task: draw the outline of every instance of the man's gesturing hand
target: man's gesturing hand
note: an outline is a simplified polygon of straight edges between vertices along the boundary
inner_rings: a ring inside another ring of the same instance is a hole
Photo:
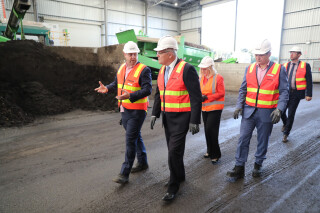
[[[94,90],[97,91],[99,93],[107,93],[108,92],[108,88],[101,83],[101,81],[99,81],[100,86]]]

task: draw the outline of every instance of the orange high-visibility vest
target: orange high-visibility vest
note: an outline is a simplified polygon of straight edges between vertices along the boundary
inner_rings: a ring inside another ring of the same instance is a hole
[[[307,83],[306,78],[306,62],[300,61],[300,62],[297,69],[296,74],[296,89],[299,90],[306,90]],[[286,70],[288,74],[288,63],[284,63],[286,64],[283,64],[286,69]],[[290,81],[289,83],[291,83]]]
[[[202,94],[206,95],[210,94],[214,94],[216,90],[216,87],[217,79],[223,78],[221,75],[217,74],[213,75],[215,76],[211,76],[208,80],[204,86],[203,83],[204,77],[201,77],[200,81],[200,85]],[[207,100],[204,102],[202,102],[202,111],[206,111],[221,110],[224,108],[224,100],[225,100],[224,96],[220,98],[220,99],[212,101]]]
[[[141,87],[139,83],[139,78],[143,69],[147,66],[145,64],[139,63],[135,65],[128,75],[126,79],[125,80],[126,67],[126,63],[122,64],[118,70],[117,75],[117,81],[118,95],[119,97],[122,93],[121,89],[123,89],[130,93],[137,92],[135,91],[141,90]],[[118,107],[122,106],[127,109],[136,110],[147,110],[147,106],[148,102],[147,97],[138,100],[132,103],[129,99],[123,100],[118,100]]]
[[[166,88],[164,85],[165,81],[164,80],[164,74],[165,66],[162,66],[158,75],[158,88],[160,93],[161,105],[161,110],[167,112],[186,112],[191,111],[191,107],[189,94],[185,85],[183,81],[183,72],[186,62],[181,60],[175,67],[170,76],[167,83]]]
[[[281,65],[274,63],[265,75],[259,87],[256,72],[257,68],[256,63],[249,65],[246,76],[247,86],[246,104],[258,108],[276,108],[278,103],[279,95],[279,80]]]

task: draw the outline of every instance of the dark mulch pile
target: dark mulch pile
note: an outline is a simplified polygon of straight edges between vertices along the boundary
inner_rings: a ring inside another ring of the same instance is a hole
[[[0,43],[0,127],[13,126],[19,126],[31,122],[38,116],[51,115],[68,112],[74,109],[95,110],[112,110],[116,109],[116,101],[114,94],[106,95],[96,93],[93,89],[99,86],[97,81],[101,80],[104,83],[113,81],[116,70],[110,67],[102,67],[96,66],[80,65],[61,57],[55,53],[50,51],[50,48],[46,47],[39,43],[32,41],[9,41],[11,42]]]

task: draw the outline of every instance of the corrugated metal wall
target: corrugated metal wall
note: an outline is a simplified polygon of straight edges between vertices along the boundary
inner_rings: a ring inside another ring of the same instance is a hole
[[[102,26],[104,18],[103,13],[103,1],[99,0],[60,0],[37,0],[38,17],[46,23],[49,28],[55,27],[55,45],[61,45],[89,47],[100,47],[102,43],[101,34],[103,31]],[[34,21],[33,4],[25,16],[24,20]],[[7,14],[10,14],[14,0],[6,0],[5,4],[6,6]],[[63,31],[64,29],[68,30],[68,37],[63,36]]]
[[[105,0],[37,0],[39,17],[50,26],[61,31],[66,28],[69,33],[69,46],[85,46],[96,47],[105,45],[104,10]],[[129,29],[134,29],[137,35],[140,31],[145,32],[145,2],[141,0],[106,0],[107,14],[107,45],[118,44],[115,33]],[[178,14],[177,9],[157,5],[152,7],[148,8],[148,36],[153,37],[160,37],[166,35],[178,35]],[[25,20],[34,21],[33,9],[32,6],[25,16]],[[14,0],[5,0],[7,14],[10,14]]]
[[[191,42],[197,44],[201,44],[201,39],[202,19],[202,10],[201,6],[197,5],[196,5],[192,7],[181,11],[181,30],[180,28],[181,35],[184,35],[186,41]]]
[[[178,35],[178,14],[177,9],[161,6],[156,6],[150,7],[148,10],[148,36],[153,37],[159,38],[166,35]]]
[[[285,0],[284,19],[282,31],[282,35],[280,55],[280,62],[282,63],[286,62],[290,60],[289,50],[296,45],[300,46],[302,49],[302,56],[299,58],[307,62],[311,65],[314,81],[320,82],[320,66],[319,68],[320,60],[320,0]]]

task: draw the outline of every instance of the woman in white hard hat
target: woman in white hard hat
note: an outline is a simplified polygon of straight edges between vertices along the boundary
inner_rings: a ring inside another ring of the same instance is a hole
[[[205,133],[207,148],[207,153],[203,156],[206,158],[211,158],[212,164],[216,164],[221,157],[221,153],[218,140],[221,114],[224,107],[224,101],[225,93],[224,80],[222,76],[218,74],[214,67],[214,62],[212,58],[206,55],[202,60],[198,67],[201,67],[200,74],[200,84],[202,95],[202,114],[204,125]]]

